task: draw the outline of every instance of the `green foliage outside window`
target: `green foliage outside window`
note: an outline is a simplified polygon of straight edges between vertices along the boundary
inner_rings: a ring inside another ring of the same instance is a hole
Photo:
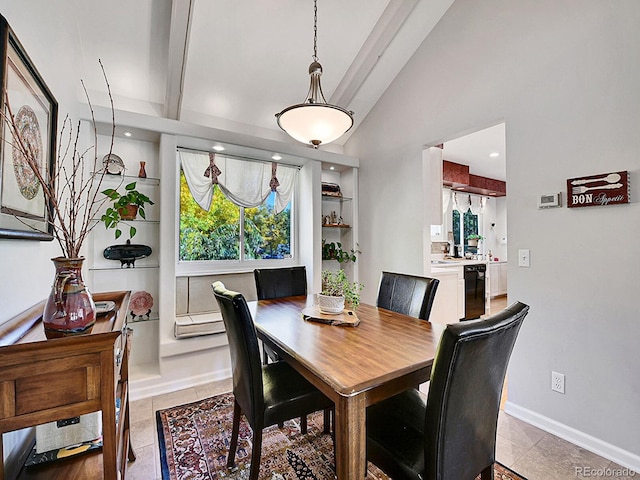
[[[277,215],[273,213],[274,194],[263,204],[257,207],[244,209],[244,228],[240,229],[241,209],[223,195],[219,188],[215,188],[211,207],[209,212],[204,211],[194,200],[189,190],[185,175],[181,172],[180,181],[180,227],[179,260],[184,261],[207,260],[240,260],[240,238],[244,232],[244,259],[262,259],[285,258],[291,255],[291,205]]]
[[[461,222],[460,221],[460,212],[457,210],[453,210],[453,227],[454,241],[456,245],[467,245],[468,243],[467,239],[469,235],[478,235],[478,216],[474,214],[469,210],[463,214],[463,241],[461,240],[460,231]]]

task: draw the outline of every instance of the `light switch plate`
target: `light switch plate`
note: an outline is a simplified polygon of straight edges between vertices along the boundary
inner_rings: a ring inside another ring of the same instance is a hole
[[[530,253],[529,249],[520,249],[518,252],[518,263],[519,267],[530,267]]]

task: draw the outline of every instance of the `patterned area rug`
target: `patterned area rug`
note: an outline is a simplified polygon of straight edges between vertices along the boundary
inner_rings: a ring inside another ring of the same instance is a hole
[[[197,402],[156,412],[163,480],[216,480],[220,479],[239,480],[248,478],[251,458],[251,430],[243,418],[240,428],[239,445],[236,455],[236,468],[232,471],[227,471],[226,462],[230,440],[233,412],[233,394],[224,394]],[[327,480],[335,478],[332,437],[323,433],[323,417],[320,411],[308,417],[308,434],[301,435],[297,421],[287,421],[282,429],[275,426],[264,429],[259,480]],[[495,473],[495,480],[527,480],[497,463]],[[390,478],[369,461],[367,476],[368,480],[386,480]]]

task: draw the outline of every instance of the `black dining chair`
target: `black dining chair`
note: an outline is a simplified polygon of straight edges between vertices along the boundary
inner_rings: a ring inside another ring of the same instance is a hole
[[[529,309],[527,305],[517,302],[497,314],[485,319],[447,325],[440,339],[433,366],[427,399],[416,389],[409,390],[367,408],[366,428],[367,432],[367,458],[395,480],[473,480],[480,473],[482,480],[493,480],[497,424],[502,390],[508,363],[519,329]]]
[[[258,301],[262,300],[307,294],[306,266],[259,269],[254,269],[254,276]],[[281,360],[277,353],[267,345],[263,343],[263,363],[267,364],[270,360],[274,362]],[[325,433],[327,433],[330,428],[331,417],[330,410],[324,411]],[[307,429],[307,419],[305,415],[299,419],[302,433],[306,433]]]
[[[439,279],[387,272],[383,271],[381,278],[376,305],[382,308],[426,320],[428,320],[439,283]]]
[[[233,382],[234,406],[232,434],[227,462],[229,468],[234,467],[239,432],[240,418],[243,413],[253,432],[250,480],[257,480],[260,464],[262,441],[262,432],[264,428],[295,417],[305,416],[309,413],[333,407],[333,402],[311,384],[288,364],[282,361],[265,365],[261,363],[256,329],[245,299],[241,293],[227,290],[222,282],[216,282],[211,285],[221,311],[228,338],[231,357]]]
[[[307,285],[306,270],[305,266],[297,266],[293,267],[258,269],[254,269],[254,276],[258,301],[262,300],[307,294]],[[273,361],[278,361],[280,357],[268,346],[263,344],[263,362],[266,363],[271,359]]]

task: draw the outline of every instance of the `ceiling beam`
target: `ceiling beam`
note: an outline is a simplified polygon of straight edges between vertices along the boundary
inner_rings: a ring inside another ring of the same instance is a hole
[[[191,22],[194,0],[172,0],[172,6],[168,54],[167,79],[164,112],[165,118],[179,120],[183,95],[183,88],[187,57],[189,40],[189,34]]]
[[[367,38],[351,65],[338,85],[330,99],[330,104],[348,106],[375,66],[378,61],[419,2],[419,0],[391,0],[385,9],[380,18]]]

